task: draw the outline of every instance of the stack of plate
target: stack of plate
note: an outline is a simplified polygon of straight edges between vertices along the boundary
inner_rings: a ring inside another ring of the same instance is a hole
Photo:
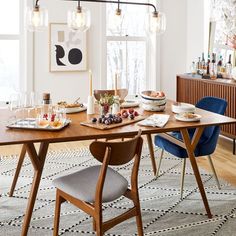
[[[161,97],[154,97],[150,96],[150,95],[152,91],[143,91],[141,94],[141,100],[143,109],[147,111],[163,111],[165,110],[166,102],[166,98],[165,96]]]
[[[172,112],[179,114],[180,113],[194,113],[195,111],[195,106],[191,104],[185,103],[174,103],[176,104],[172,104]]]

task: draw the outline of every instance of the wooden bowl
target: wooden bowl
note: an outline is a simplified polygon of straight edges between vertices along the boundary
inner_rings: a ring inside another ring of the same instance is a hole
[[[115,95],[115,90],[94,90],[94,96],[97,101],[99,101],[101,96],[103,96],[105,94]],[[126,89],[118,89],[117,92],[118,96],[119,96],[121,104],[123,102],[124,102],[125,97],[128,95],[128,90]]]

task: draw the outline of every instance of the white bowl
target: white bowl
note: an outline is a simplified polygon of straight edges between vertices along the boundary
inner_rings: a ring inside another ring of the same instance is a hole
[[[189,113],[195,112],[195,108],[196,109],[194,105],[186,103],[175,103],[177,104],[172,104],[172,112],[177,113],[177,114],[180,113],[191,112]]]
[[[149,96],[155,91],[148,90],[146,91],[142,91],[140,95],[143,99],[148,99],[146,100],[154,101],[166,99],[166,97],[165,96],[161,97],[155,97]]]
[[[164,105],[159,106],[155,106],[148,104],[142,104],[143,109],[147,111],[164,111],[166,106]]]
[[[166,104],[166,99],[164,99],[158,100],[160,99],[156,100],[151,100],[143,98],[141,100],[142,104],[150,105],[155,106],[162,106]]]

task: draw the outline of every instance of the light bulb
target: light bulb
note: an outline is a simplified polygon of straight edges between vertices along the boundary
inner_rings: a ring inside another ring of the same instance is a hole
[[[78,7],[77,10],[74,10],[68,11],[67,22],[69,28],[73,30],[77,30],[79,31],[84,32],[89,29],[91,23],[90,18],[90,12],[88,9],[80,7]]]
[[[152,13],[148,13],[147,17],[146,18],[145,25],[146,30],[150,33],[155,33],[160,35],[161,34],[165,32],[166,28],[166,18],[164,13],[160,12],[154,12]]]
[[[38,6],[32,9],[30,8],[27,9],[26,19],[27,27],[29,31],[41,31],[47,28],[48,24],[48,13],[46,9],[43,9]]]

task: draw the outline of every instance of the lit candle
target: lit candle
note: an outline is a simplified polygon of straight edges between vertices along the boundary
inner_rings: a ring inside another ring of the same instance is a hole
[[[89,70],[89,95],[92,96],[92,72],[93,71]]]
[[[118,75],[119,74],[115,73],[115,96],[119,95],[117,93],[117,85]]]

